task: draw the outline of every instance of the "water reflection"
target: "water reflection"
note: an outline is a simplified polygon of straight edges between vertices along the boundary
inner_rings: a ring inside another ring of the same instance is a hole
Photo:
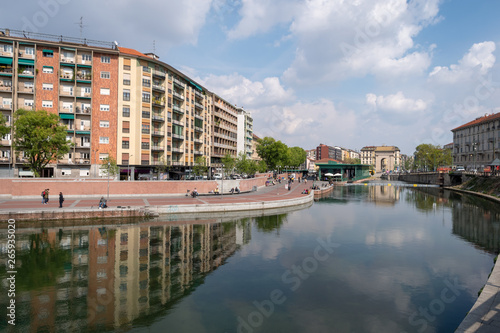
[[[406,188],[394,186],[346,186],[335,188],[330,197],[322,199],[311,208],[287,214],[281,212],[259,217],[245,216],[221,223],[221,218],[209,218],[171,223],[156,221],[134,225],[112,225],[96,227],[53,228],[17,231],[18,278],[17,283],[17,331],[100,331],[144,329],[161,332],[166,327],[179,332],[235,332],[240,317],[247,320],[256,309],[254,301],[264,302],[275,289],[283,290],[286,302],[275,307],[273,315],[253,332],[285,331],[290,332],[367,332],[415,332],[424,326],[413,325],[409,318],[421,307],[427,307],[445,287],[456,279],[464,288],[454,304],[446,304],[446,312],[429,325],[429,331],[448,331],[455,328],[471,306],[491,267],[491,256],[481,251],[498,252],[500,241],[500,211],[497,204],[480,199],[434,188]],[[283,281],[283,274],[310,261],[318,246],[318,237],[341,245],[303,279],[298,290],[291,291],[290,284]],[[6,235],[2,232],[0,239],[0,280],[6,281]],[[5,310],[7,299],[1,296],[0,307]],[[6,329],[5,322],[0,322],[0,329]],[[5,283],[0,292],[5,295]],[[462,239],[472,243],[475,249]]]
[[[247,219],[234,223],[162,225],[115,227],[95,227],[69,230],[49,229],[36,233],[17,232],[18,271],[17,292],[18,330],[23,331],[89,330],[93,331],[112,330],[118,327],[125,327],[133,322],[137,325],[169,309],[175,302],[191,292],[194,288],[202,284],[206,275],[219,267],[242,245],[249,242],[252,219]],[[1,237],[2,269],[0,278],[5,281],[6,237]],[[5,298],[2,297],[1,307],[5,310]],[[263,224],[270,229],[274,226]]]

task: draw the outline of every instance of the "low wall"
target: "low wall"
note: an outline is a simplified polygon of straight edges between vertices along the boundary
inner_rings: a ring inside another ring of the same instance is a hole
[[[108,194],[108,183],[109,185],[109,194],[123,196],[148,195],[173,195],[184,194],[189,190],[196,188],[199,193],[207,193],[214,190],[217,186],[221,187],[221,181],[210,180],[200,181],[128,181],[106,180],[83,180],[85,179],[65,180],[37,178],[16,179],[0,179],[0,198],[9,199],[18,199],[41,198],[41,192],[48,187],[51,198],[56,198],[61,191],[68,198],[74,197],[81,198],[102,196]],[[224,180],[224,192],[228,192],[233,187],[239,187],[241,191],[250,191],[254,186],[259,187],[265,185],[266,177],[256,177],[256,178],[233,180]],[[230,187],[226,185],[233,185]]]

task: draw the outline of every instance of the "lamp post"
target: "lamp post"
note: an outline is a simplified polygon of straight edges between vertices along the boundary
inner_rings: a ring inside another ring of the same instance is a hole
[[[475,174],[476,172],[476,162],[477,154],[477,150],[476,146],[480,144],[476,142],[473,143],[474,160],[473,165],[473,170]]]
[[[223,188],[224,172],[224,164],[221,164],[221,176],[222,174],[221,181],[221,189],[220,196],[222,200],[223,194]]]
[[[128,169],[127,167],[128,171],[128,178],[129,182],[131,180],[130,175],[131,177],[130,165],[130,161],[131,157],[133,157],[132,153],[129,157],[128,162]]]

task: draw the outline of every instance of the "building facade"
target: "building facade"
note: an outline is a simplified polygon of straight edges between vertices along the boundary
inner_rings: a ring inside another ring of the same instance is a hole
[[[243,116],[242,150],[250,157],[252,153],[252,143],[253,121],[249,113],[238,108],[159,59],[157,55],[120,47],[115,43],[84,40],[4,29],[0,31],[0,111],[7,119],[7,125],[11,127],[15,109],[43,110],[59,115],[61,124],[67,127],[67,139],[74,144],[72,150],[61,159],[48,165],[42,176],[62,178],[97,177],[104,175],[101,169],[102,160],[114,158],[120,167],[120,179],[132,179],[177,178],[198,163],[203,163],[209,167],[220,167],[222,158],[227,154],[236,158],[238,149],[238,110]],[[0,176],[30,176],[23,153],[14,151],[12,147],[12,134],[2,137],[0,152]]]
[[[238,112],[237,120],[238,118],[237,137],[237,154],[243,153],[247,158],[251,159],[253,154],[253,119],[250,113],[240,108]]]
[[[395,146],[366,146],[361,149],[361,163],[373,166],[375,172],[398,171],[401,165],[401,156],[400,149]]]
[[[316,149],[316,160],[329,159],[333,159],[338,161],[342,161],[343,160],[343,156],[342,149],[339,147],[335,147],[324,145],[325,144],[320,144]],[[345,157],[345,152],[344,155]]]
[[[477,118],[465,124],[451,130],[453,134],[453,166],[462,166],[467,170],[475,170],[480,169],[482,170],[494,160],[500,157],[498,144],[500,136],[500,113],[486,114],[486,115]]]

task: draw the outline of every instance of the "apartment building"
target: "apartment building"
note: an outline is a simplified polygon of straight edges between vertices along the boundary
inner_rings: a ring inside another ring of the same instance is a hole
[[[209,102],[212,120],[212,140],[211,165],[219,170],[222,166],[222,158],[228,154],[233,157],[237,157],[237,144],[238,110],[236,107],[215,94],[211,93],[211,99]]]
[[[258,140],[260,140],[260,139],[257,135],[253,134],[252,135],[252,154],[251,159],[257,161],[259,161],[263,159],[258,155],[257,150]]]
[[[251,159],[253,154],[253,119],[250,113],[240,108],[238,111],[237,120],[238,118],[237,135],[237,154],[244,153],[247,157],[247,158]]]
[[[344,156],[345,158],[345,153],[343,154],[342,148],[329,146],[322,144],[320,144],[316,149],[316,160],[329,159],[333,159],[338,161],[342,161]]]
[[[67,139],[75,144],[70,153],[60,160],[49,164],[42,176],[62,178],[95,177],[105,176],[100,168],[103,160],[109,157],[115,158],[120,170],[120,179],[150,179],[159,176],[166,178],[178,178],[193,167],[201,156],[207,166],[221,167],[221,159],[227,154],[236,158],[238,150],[238,112],[244,115],[243,120],[241,142],[243,149],[249,157],[252,153],[253,119],[249,113],[225,100],[159,59],[157,55],[120,47],[112,43],[0,29],[0,112],[6,116],[8,125],[12,125],[13,113],[20,108],[35,110],[43,109],[59,115],[63,125],[67,127]],[[14,152],[12,148],[12,136],[8,135],[2,139],[0,151],[0,177],[33,175],[24,164],[23,152]]]
[[[481,169],[482,170],[494,160],[500,157],[500,153],[498,145],[500,134],[500,113],[494,113],[492,114],[486,114],[458,127],[451,130],[453,134],[453,165],[458,165],[463,166],[467,170]]]
[[[167,64],[160,61],[158,56],[150,53],[144,54],[132,49],[120,47],[119,66],[119,96],[118,101],[119,115],[117,161],[126,171],[126,176],[136,179],[157,173],[158,169],[163,169],[165,177],[175,177],[195,165],[197,157],[205,157],[207,166],[210,166],[211,142],[211,123],[209,105],[212,99],[207,90]]]
[[[43,109],[59,115],[62,123],[67,127],[67,139],[74,144],[73,149],[60,160],[56,161],[44,170],[44,177],[81,177],[92,176],[91,164],[98,164],[97,160],[116,155],[117,102],[118,50],[113,43],[87,40],[78,44],[74,39],[59,36],[43,35],[6,29],[0,31],[0,111],[7,119],[7,125],[11,126],[15,110],[20,109],[35,110]],[[30,175],[23,163],[27,162],[22,152],[13,152],[11,135],[7,135],[1,141],[0,176]]]

